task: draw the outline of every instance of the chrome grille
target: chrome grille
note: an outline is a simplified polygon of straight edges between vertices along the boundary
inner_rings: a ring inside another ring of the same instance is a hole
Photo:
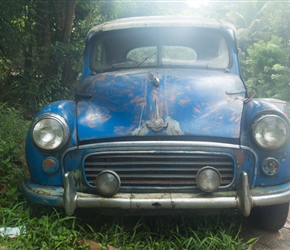
[[[119,153],[97,154],[88,156],[85,160],[85,164],[84,168],[85,172],[85,177],[88,183],[93,187],[97,175],[104,170],[113,170],[120,176],[121,182],[121,188],[134,188],[139,187],[156,189],[159,188],[165,189],[184,188],[189,188],[196,187],[196,182],[195,178],[198,170],[205,166],[211,166],[218,169],[222,177],[221,187],[226,187],[232,183],[234,172],[234,163],[232,158],[228,155],[195,153],[178,153],[174,152],[170,153],[159,153],[154,151],[149,153],[148,152],[144,153],[140,152],[136,153]]]

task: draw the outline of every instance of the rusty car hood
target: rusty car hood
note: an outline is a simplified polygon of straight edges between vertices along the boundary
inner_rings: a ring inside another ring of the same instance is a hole
[[[135,69],[101,73],[87,78],[79,85],[77,92],[79,98],[77,107],[78,137],[79,141],[106,139],[114,137],[155,136],[195,136],[202,137],[238,139],[240,135],[240,125],[245,95],[244,84],[238,76],[230,73],[205,69],[164,69]]]

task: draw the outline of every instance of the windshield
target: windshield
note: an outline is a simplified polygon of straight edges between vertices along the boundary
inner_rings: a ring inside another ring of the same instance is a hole
[[[97,71],[112,70],[122,68],[151,67],[195,67],[218,68],[224,69],[228,67],[230,61],[227,43],[222,33],[214,29],[196,28],[187,28],[175,27],[173,28],[149,28],[121,30],[104,32],[97,35],[93,40],[93,46],[90,63],[93,71]]]

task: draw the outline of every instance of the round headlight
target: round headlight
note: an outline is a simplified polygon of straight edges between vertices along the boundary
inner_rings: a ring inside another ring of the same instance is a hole
[[[286,142],[288,138],[289,132],[289,127],[286,121],[280,117],[276,115],[266,115],[257,119],[253,124],[253,130],[252,128],[253,137],[258,146],[262,148],[272,150],[277,149],[283,146]]]
[[[39,147],[46,150],[52,150],[61,147],[65,143],[66,143],[69,136],[69,127],[67,123],[64,118],[56,114],[49,113],[39,116],[33,124],[32,129],[32,137],[35,144]]]

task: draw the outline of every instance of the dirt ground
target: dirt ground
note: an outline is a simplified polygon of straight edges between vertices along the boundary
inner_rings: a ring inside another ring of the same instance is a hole
[[[290,212],[289,210],[288,219],[283,228],[277,232],[276,233],[266,232],[256,228],[254,225],[245,225],[245,226],[241,234],[241,237],[247,240],[253,238],[258,237],[259,239],[257,243],[253,246],[252,250],[290,250]]]

